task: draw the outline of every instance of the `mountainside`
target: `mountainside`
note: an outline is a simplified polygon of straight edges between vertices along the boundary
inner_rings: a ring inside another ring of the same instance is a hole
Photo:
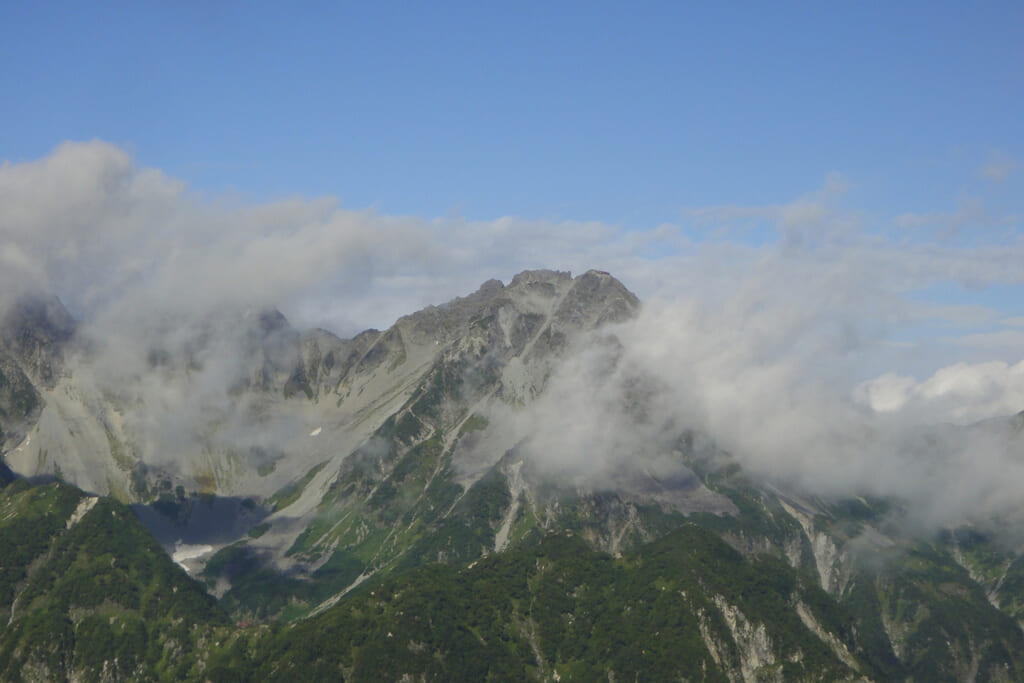
[[[71,675],[79,680],[149,679],[158,674],[168,679],[193,675],[201,638],[230,622],[211,597],[176,567],[125,506],[109,498],[96,498],[59,482],[35,487],[20,479],[0,488],[0,547],[4,547],[0,573],[0,608],[5,616],[0,633],[0,681],[62,680]]]
[[[137,678],[313,678],[616,680],[1024,680],[1024,561],[1014,539],[998,523],[918,533],[901,523],[901,501],[871,498],[825,499],[748,477],[734,457],[685,425],[675,425],[670,439],[604,463],[590,438],[545,439],[529,418],[537,412],[564,413],[563,430],[578,428],[564,383],[581,353],[609,373],[621,369],[616,326],[638,314],[638,299],[606,272],[526,271],[506,285],[490,280],[474,293],[345,340],[323,330],[297,331],[275,310],[169,324],[143,346],[110,351],[77,327],[56,300],[34,301],[8,315],[0,332],[0,427],[6,464],[0,532],[14,553],[3,558],[10,623],[0,635],[0,675],[38,680],[73,674],[85,680]],[[625,395],[607,397],[626,421],[646,421],[653,378],[629,376]],[[1022,443],[1020,417],[974,426]],[[102,620],[106,640],[135,643],[127,653],[90,645]],[[280,630],[228,624],[234,622],[293,622]],[[193,662],[188,670],[159,654],[171,649]]]
[[[203,322],[178,349],[147,348],[143,374],[122,376],[112,387],[88,348],[69,353],[65,371],[49,370],[50,383],[36,381],[33,411],[22,411],[34,424],[21,442],[7,441],[6,460],[24,476],[55,475],[91,491],[152,508],[138,510],[142,519],[165,544],[218,545],[237,539],[258,522],[265,531],[255,545],[282,566],[292,566],[299,551],[311,568],[345,530],[335,528],[330,539],[312,536],[323,524],[337,522],[354,504],[374,519],[383,499],[402,488],[402,510],[389,506],[392,517],[410,513],[413,497],[450,508],[458,494],[504,454],[488,445],[483,454],[464,448],[462,458],[476,470],[451,466],[454,445],[486,423],[480,415],[490,403],[524,404],[540,391],[553,363],[572,335],[630,317],[639,306],[635,297],[611,276],[593,271],[573,280],[567,273],[542,271],[521,273],[506,287],[492,280],[473,295],[402,318],[387,332],[370,330],[346,341],[322,330],[299,334],[276,310],[241,319]],[[223,348],[230,350],[231,372],[212,365],[223,358]],[[362,562],[370,561],[378,551],[367,546]],[[171,426],[152,426],[162,412]],[[147,391],[139,385],[159,383],[162,391]],[[373,520],[374,525],[393,526],[394,520]],[[441,474],[429,495],[425,484]],[[223,383],[210,389],[210,378]]]
[[[317,615],[272,630],[243,622],[232,625],[208,595],[165,556],[120,502],[86,495],[60,482],[33,486],[21,479],[0,490],[0,539],[6,547],[0,577],[0,602],[10,617],[0,633],[0,679],[13,681],[82,680],[371,680],[579,680],[614,679],[735,681],[834,680],[1022,680],[1024,641],[1019,626],[988,603],[978,584],[936,544],[904,549],[888,569],[858,568],[840,598],[823,591],[815,574],[794,568],[774,552],[744,555],[703,525],[690,523],[614,558],[573,533],[554,533],[471,563],[431,563],[367,583]]]

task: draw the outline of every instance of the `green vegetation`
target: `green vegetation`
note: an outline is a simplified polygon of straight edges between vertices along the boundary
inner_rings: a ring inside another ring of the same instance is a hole
[[[317,616],[297,619],[367,572],[384,567],[379,557],[396,533],[365,526],[376,512],[363,512],[364,540],[338,547],[308,582],[266,569],[256,551],[241,543],[226,547],[209,559],[205,574],[211,585],[224,577],[232,583],[219,605],[165,555],[124,506],[110,499],[90,499],[60,482],[36,487],[17,479],[0,489],[0,610],[12,617],[0,636],[0,680],[36,679],[251,680],[516,680],[558,677],[561,681],[624,680],[734,680],[757,662],[751,675],[786,680],[964,680],[976,666],[979,679],[1019,680],[1024,672],[1024,638],[1014,621],[990,605],[983,589],[949,553],[950,539],[889,550],[884,568],[857,568],[839,601],[822,590],[811,572],[793,567],[778,554],[743,554],[720,538],[720,531],[641,508],[640,515],[663,530],[654,542],[639,543],[615,559],[584,540],[595,532],[584,517],[599,508],[609,515],[621,504],[611,497],[570,505],[563,524],[581,529],[537,536],[493,555],[494,527],[513,502],[503,477],[494,469],[456,501],[445,521],[430,529],[408,519],[404,553],[389,561],[390,574],[368,579]],[[1001,555],[983,539],[963,534],[955,539],[959,552],[984,557],[995,567]],[[745,513],[755,528],[782,531],[752,507]],[[394,501],[419,469],[407,466],[395,485]],[[282,622],[269,628],[247,623],[276,614]],[[518,525],[533,514],[521,498]],[[723,533],[736,538],[752,532],[730,526]],[[229,623],[226,608],[242,621]]]
[[[285,508],[297,501],[306,487],[313,479],[326,465],[328,461],[324,461],[310,469],[300,480],[288,484],[281,488],[267,500],[267,506],[276,512]]]
[[[983,679],[997,678],[1010,662],[1010,680],[1019,680],[1024,673],[1020,659],[1024,649],[1024,636],[1014,621],[989,603],[984,592],[962,567],[940,548],[930,544],[919,544],[894,559],[888,570],[862,574],[858,579],[876,594],[882,618],[897,635],[895,644],[904,652],[902,659],[906,673],[915,680],[950,681],[966,679],[975,666]]]
[[[489,422],[485,417],[477,414],[472,414],[465,420],[460,428],[459,436],[461,437],[468,433],[475,431],[482,431],[488,426]]]
[[[198,678],[197,654],[207,648],[203,638],[228,627],[227,617],[210,596],[178,568],[135,519],[129,509],[110,498],[88,500],[80,491],[59,482],[32,487],[19,479],[0,491],[0,544],[4,549],[0,579],[0,607],[11,620],[0,634],[0,680],[63,679],[72,674],[80,680],[120,679],[141,676],[148,679],[171,680]]]
[[[785,607],[793,594],[804,599],[821,623],[850,638],[849,626],[833,614],[815,609],[828,596],[796,579],[788,568],[747,561],[710,533],[689,525],[650,547],[619,560],[594,551],[578,537],[549,535],[538,545],[487,558],[463,570],[447,565],[427,565],[358,592],[324,613],[281,632],[276,641],[252,661],[260,678],[275,680],[344,678],[354,680],[397,680],[403,676],[433,680],[520,680],[557,673],[561,680],[647,680],[728,680],[706,645],[705,636],[722,644],[716,655],[738,666],[739,656],[715,604],[713,592],[722,590],[721,599],[751,615],[768,608],[775,610],[764,623],[785,676],[829,681],[853,673]],[[864,673],[873,673],[869,663],[861,663]]]
[[[270,523],[262,523],[255,526],[248,531],[247,534],[250,538],[258,538],[264,534],[270,529],[271,525]]]

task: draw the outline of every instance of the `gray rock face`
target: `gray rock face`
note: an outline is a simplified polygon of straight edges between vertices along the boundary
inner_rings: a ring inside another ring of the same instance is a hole
[[[63,350],[75,332],[75,321],[56,297],[33,296],[21,299],[8,310],[0,320],[0,347],[15,360],[32,379],[51,388],[60,372]]]
[[[463,394],[448,401],[478,401],[488,394],[523,401],[540,390],[548,364],[573,334],[633,316],[640,305],[635,296],[610,275],[592,270],[574,279],[566,272],[538,270],[521,272],[507,286],[493,279],[468,296],[403,317],[386,331],[368,330],[347,341],[323,330],[296,331],[279,311],[269,309],[248,315],[225,315],[205,321],[183,321],[166,346],[156,339],[137,363],[128,357],[117,364],[142,370],[110,381],[92,361],[94,348],[76,347],[72,366],[65,357],[76,324],[56,298],[27,299],[6,313],[0,325],[0,425],[6,434],[7,459],[15,469],[29,476],[61,471],[71,482],[98,493],[116,493],[126,501],[141,502],[162,479],[198,492],[266,496],[303,473],[326,441],[341,442],[342,457],[372,435],[442,364],[463,386]],[[249,463],[245,455],[256,447],[262,452],[283,453],[270,475],[255,475],[249,470],[270,467],[264,459]],[[168,442],[163,422],[182,423]],[[314,448],[306,435],[318,428],[324,433]]]
[[[64,349],[74,334],[75,322],[60,301],[54,297],[27,297],[19,300],[0,316],[0,445],[19,442],[38,419],[43,406],[43,400],[37,388],[52,388],[62,371]]]
[[[41,408],[41,398],[30,380],[25,374],[18,363],[6,354],[0,353],[0,445],[10,442],[17,442],[24,438],[25,432],[38,418]]]

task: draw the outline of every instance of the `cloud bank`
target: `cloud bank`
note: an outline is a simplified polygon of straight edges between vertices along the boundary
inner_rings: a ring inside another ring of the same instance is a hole
[[[529,454],[553,473],[585,486],[612,487],[624,467],[666,471],[665,455],[672,452],[684,431],[693,430],[733,456],[749,474],[793,490],[828,497],[866,495],[895,497],[904,503],[908,519],[927,528],[1000,517],[1020,520],[1024,512],[1019,491],[1024,490],[1024,433],[1007,416],[1024,409],[1021,376],[1024,364],[961,364],[942,369],[923,382],[890,374],[852,387],[841,371],[851,343],[844,335],[799,328],[810,322],[767,307],[754,312],[741,308],[674,303],[647,306],[637,320],[613,330],[614,344],[604,335],[583,342],[567,364],[559,366],[539,400],[513,417],[518,431],[530,434]],[[1002,416],[980,424],[975,421]]]
[[[138,168],[127,151],[101,141],[63,144],[42,160],[0,166],[0,306],[33,289],[57,294],[84,323],[84,333],[109,352],[95,371],[122,380],[143,374],[142,360],[155,339],[172,350],[186,348],[202,321],[223,320],[225,343],[207,348],[210,359],[230,359],[236,344],[227,328],[245,312],[277,305],[299,324],[325,326],[345,336],[369,326],[385,327],[400,315],[465,294],[493,276],[507,280],[522,268],[607,269],[647,302],[639,319],[615,331],[619,342],[589,345],[558,371],[534,409],[519,416],[536,435],[535,446],[564,469],[611,471],[626,458],[657,459],[681,428],[697,428],[741,459],[748,470],[826,494],[857,492],[902,496],[935,522],[1011,511],[1024,487],[1023,442],[982,431],[949,428],[1024,410],[1024,344],[1020,332],[1024,256],[1019,220],[970,199],[957,209],[874,216],[844,206],[850,183],[833,174],[819,190],[778,205],[697,207],[682,210],[679,223],[631,231],[600,223],[499,218],[491,221],[394,216],[344,208],[331,198],[295,198],[266,203],[226,196],[206,197],[156,169]],[[228,367],[182,390],[152,378],[169,415],[204,405],[194,392],[214,397],[235,370]],[[942,291],[985,292],[989,287],[1013,294],[1000,300],[944,300]],[[935,491],[943,491],[941,507],[932,503]]]
[[[970,239],[953,243],[939,239],[951,220],[964,221],[963,211],[919,213],[913,232],[902,227],[886,233],[876,227],[893,221],[868,218],[842,205],[849,184],[833,173],[820,189],[781,205],[700,207],[681,210],[679,223],[628,231],[604,223],[499,218],[489,221],[391,216],[341,207],[335,198],[293,198],[263,204],[235,196],[204,196],[156,169],[138,168],[125,150],[104,142],[65,143],[41,160],[0,165],[0,283],[6,293],[34,286],[59,294],[80,318],[115,317],[122,309],[134,318],[149,307],[163,314],[272,304],[305,320],[322,323],[346,333],[368,325],[385,326],[402,314],[464,294],[491,277],[507,279],[522,269],[546,266],[582,271],[594,266],[612,272],[645,299],[680,297],[702,300],[731,293],[734,285],[757,287],[751,268],[762,278],[778,271],[771,283],[779,296],[809,272],[833,293],[836,305],[863,305],[870,296],[887,296],[890,302],[874,302],[876,309],[903,307],[906,317],[921,313],[923,303],[909,311],[905,293],[940,283],[979,288],[994,284],[1021,284],[1024,246],[1018,233],[1020,217],[997,215],[972,201],[969,205],[1001,228],[976,220]]]

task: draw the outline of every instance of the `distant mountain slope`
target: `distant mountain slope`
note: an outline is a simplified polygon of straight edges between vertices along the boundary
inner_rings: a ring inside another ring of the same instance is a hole
[[[46,679],[50,675],[228,680],[240,677],[448,680],[461,678],[767,680],[1023,680],[1024,674],[1024,561],[1011,531],[992,524],[928,532],[903,525],[900,500],[821,498],[748,477],[733,456],[679,423],[645,455],[629,449],[600,477],[586,477],[592,452],[562,454],[532,431],[531,411],[568,411],[573,398],[551,390],[574,371],[579,351],[595,354],[600,372],[618,371],[622,346],[616,326],[637,315],[640,301],[610,274],[525,271],[507,285],[491,280],[471,295],[400,318],[388,331],[368,330],[347,341],[322,330],[297,331],[274,309],[178,322],[116,362],[96,339],[79,338],[55,305],[24,309],[0,338],[0,428],[4,429],[3,507],[0,538],[13,551],[1,561],[11,623],[0,634],[0,676]],[[653,377],[625,375],[628,392],[611,398],[625,421],[644,421]],[[151,534],[218,598],[216,606],[165,555],[119,502],[86,496],[54,478],[127,502]],[[969,427],[1024,444],[1020,416]],[[231,628],[226,618],[254,625],[276,620],[289,626]]]
[[[815,584],[778,562],[746,560],[714,535],[688,525],[617,560],[593,550],[577,536],[549,535],[536,545],[489,558],[464,569],[437,565],[403,574],[287,631],[261,664],[261,675],[276,681],[299,677],[328,678],[342,674],[359,681],[377,675],[389,680],[401,679],[544,680],[849,680],[876,673],[871,664],[859,656],[855,633],[848,619]]]
[[[839,599],[821,589],[816,575],[793,566],[773,552],[745,556],[701,524],[686,523],[652,542],[639,544],[618,558],[596,550],[576,533],[554,533],[468,564],[432,563],[371,580],[316,616],[274,629],[231,624],[201,588],[172,563],[120,502],[88,496],[62,483],[33,486],[20,479],[0,489],[0,607],[8,618],[0,633],[0,680],[334,680],[511,680],[584,681],[614,679],[739,681],[840,680],[1020,680],[1024,674],[1024,639],[1018,626],[988,603],[982,590],[938,545],[908,547],[887,570],[855,569]]]

